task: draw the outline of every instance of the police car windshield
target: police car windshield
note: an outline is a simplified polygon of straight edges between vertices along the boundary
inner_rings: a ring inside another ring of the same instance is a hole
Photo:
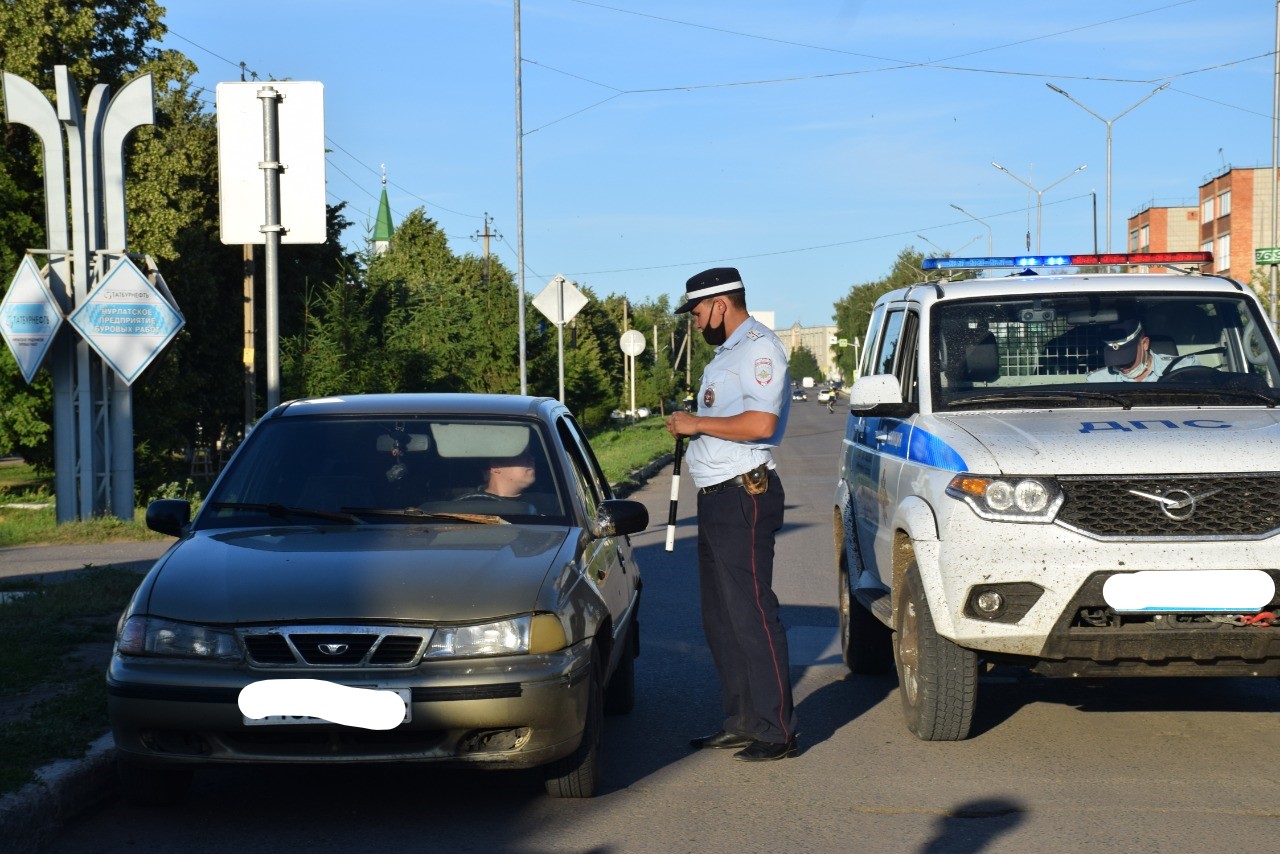
[[[1249,300],[1217,294],[1191,295],[1126,290],[1114,292],[1052,293],[936,302],[930,316],[930,377],[935,410],[1097,406],[1100,394],[1123,398],[1129,405],[1194,405],[1275,406],[1280,400],[1280,372],[1276,352],[1264,330],[1268,321]]]

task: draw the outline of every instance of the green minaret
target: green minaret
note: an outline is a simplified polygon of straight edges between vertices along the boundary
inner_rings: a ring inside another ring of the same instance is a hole
[[[383,168],[381,195],[373,235],[374,253],[380,255],[388,251],[394,231],[386,188],[386,172],[384,163]]]

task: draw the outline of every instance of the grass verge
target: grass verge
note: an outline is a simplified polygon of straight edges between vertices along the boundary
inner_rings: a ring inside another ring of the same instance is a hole
[[[136,573],[109,568],[82,571],[64,582],[34,585],[29,582],[5,582],[0,589],[28,591],[0,604],[0,717],[0,794],[12,791],[33,780],[35,770],[56,759],[82,756],[88,745],[105,731],[106,703],[101,659],[113,639],[116,621],[140,580]]]

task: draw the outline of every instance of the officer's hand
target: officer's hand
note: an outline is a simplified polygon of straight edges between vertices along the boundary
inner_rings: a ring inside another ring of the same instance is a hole
[[[673,437],[679,437],[683,435],[693,435],[696,431],[694,426],[696,422],[696,417],[686,412],[681,411],[677,411],[667,418],[665,424],[668,431]]]

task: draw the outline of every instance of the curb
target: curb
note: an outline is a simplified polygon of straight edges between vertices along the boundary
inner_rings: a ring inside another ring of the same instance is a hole
[[[114,785],[114,741],[109,733],[94,741],[83,756],[77,759],[58,760],[36,771],[37,781],[0,798],[0,837],[9,840],[7,851],[23,854],[37,851],[55,837],[64,822],[85,810],[105,800]]]

